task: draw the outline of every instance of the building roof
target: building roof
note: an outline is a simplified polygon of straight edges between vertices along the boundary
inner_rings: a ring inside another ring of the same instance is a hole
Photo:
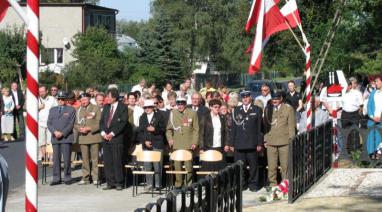
[[[116,13],[120,12],[116,9],[109,8],[101,6],[91,4],[87,3],[47,3],[41,2],[40,5],[40,7],[80,7],[92,9],[107,11],[112,11]],[[24,2],[20,2],[20,6],[26,6],[26,3]]]
[[[129,36],[122,34],[117,34],[116,37],[118,45],[118,49],[121,51],[122,51],[126,48],[139,48],[139,46],[136,40]]]

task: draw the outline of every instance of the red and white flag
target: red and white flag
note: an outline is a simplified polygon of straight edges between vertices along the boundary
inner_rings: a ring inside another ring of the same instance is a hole
[[[7,0],[0,0],[0,22],[2,21],[5,16],[9,6],[9,4]]]
[[[286,20],[273,0],[254,0],[252,7],[253,11],[251,11],[246,27],[250,30],[251,25],[253,22],[253,20],[257,20],[256,32],[254,41],[253,43],[252,52],[249,70],[249,74],[254,74],[260,70],[262,54],[263,49],[269,39],[270,36],[280,31],[284,30],[289,28],[285,25]]]
[[[301,22],[301,21],[297,5],[296,0],[290,0],[281,8],[281,12],[288,22],[291,27],[293,28],[302,23]]]

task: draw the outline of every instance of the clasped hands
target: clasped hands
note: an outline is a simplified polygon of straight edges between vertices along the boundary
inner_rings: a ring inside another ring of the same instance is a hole
[[[110,142],[113,137],[113,135],[114,134],[111,133],[103,135],[103,139],[109,142]]]

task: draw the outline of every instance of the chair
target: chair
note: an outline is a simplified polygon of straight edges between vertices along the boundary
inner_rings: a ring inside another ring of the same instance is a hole
[[[71,163],[73,166],[82,165],[83,161],[78,159],[78,153],[81,152],[80,145],[78,144],[73,144],[71,148],[71,149],[73,156],[73,161],[72,159]]]
[[[170,154],[170,161],[173,162],[177,161],[178,162],[183,162],[192,160],[192,156],[193,157],[191,152],[187,150],[176,150]],[[178,174],[182,176],[182,178],[186,175],[191,173],[185,170],[184,171],[174,170],[169,170],[167,171],[166,172],[166,183],[170,182],[171,181],[172,183],[173,179],[172,176]],[[168,187],[173,187],[169,185]],[[171,168],[172,168],[171,164],[170,167]],[[167,178],[170,177],[170,179]],[[167,187],[166,190],[167,192]],[[183,180],[184,182],[184,179]]]
[[[46,183],[47,168],[48,166],[52,167],[53,165],[53,148],[52,144],[47,144],[45,150],[46,148],[46,151],[44,155],[44,158],[41,163],[42,165],[42,178],[41,180],[42,184]]]
[[[216,150],[210,150],[203,152],[200,156],[200,161],[207,162],[218,162],[223,160],[223,156],[222,153]],[[216,174],[219,172],[217,171],[197,171],[196,174],[199,175],[203,175]]]
[[[125,187],[127,187],[128,170],[132,170],[139,167],[141,168],[144,166],[139,166],[139,164],[127,164],[124,166],[125,170]],[[139,153],[143,151],[142,144],[137,144],[135,147],[134,151],[131,154],[131,156],[133,156],[137,157],[138,153]]]
[[[162,152],[158,151],[142,151],[138,153],[137,154],[137,162],[146,163],[144,162],[156,163],[160,163],[161,161],[162,156]],[[153,183],[155,186],[155,175],[158,174],[158,175],[162,174],[154,171],[148,171],[143,169],[145,168],[138,168],[138,170],[133,170],[132,175],[133,173],[133,198],[138,192],[138,176],[141,175],[152,175],[153,177]],[[151,188],[152,198],[154,194],[154,187]],[[160,195],[161,193],[161,187],[160,189]]]

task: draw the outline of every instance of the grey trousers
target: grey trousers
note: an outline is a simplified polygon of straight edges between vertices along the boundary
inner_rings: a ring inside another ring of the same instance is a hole
[[[6,161],[0,153],[0,212],[4,212],[8,193],[9,185],[8,169],[8,165]]]
[[[145,162],[144,165],[145,171],[152,171],[154,167],[154,171],[160,174],[155,174],[155,185],[153,185],[153,176],[151,175],[147,175],[146,179],[148,184],[156,187],[161,187],[162,172],[163,154],[163,150],[161,149],[157,149],[153,148],[152,150],[154,151],[158,151],[162,152],[161,157],[161,161],[158,163]]]
[[[67,144],[53,144],[53,182],[60,182],[61,180],[61,155],[63,156],[64,164],[64,181],[66,182],[71,180],[71,152],[71,145],[73,145],[69,143]]]

